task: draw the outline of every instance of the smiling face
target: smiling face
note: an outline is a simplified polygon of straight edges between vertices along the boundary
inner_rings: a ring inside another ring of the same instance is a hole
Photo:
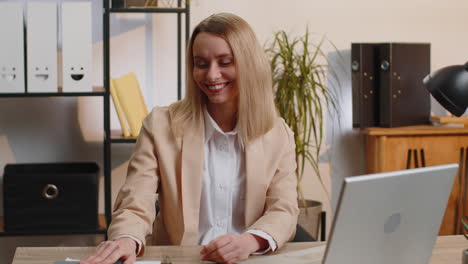
[[[80,66],[74,66],[70,68],[70,75],[73,80],[78,81],[82,80],[84,76],[84,67]]]
[[[34,68],[34,75],[38,80],[45,81],[49,78],[49,70],[47,66],[41,67],[38,66]]]
[[[208,98],[209,108],[216,107],[232,107],[237,110],[239,91],[236,82],[236,69],[233,55],[229,44],[222,38],[213,34],[202,32],[197,35],[193,44],[193,79],[197,85]]]
[[[0,76],[7,81],[10,82],[15,80],[17,75],[16,71],[16,67],[11,67],[3,66],[2,68],[1,66]]]

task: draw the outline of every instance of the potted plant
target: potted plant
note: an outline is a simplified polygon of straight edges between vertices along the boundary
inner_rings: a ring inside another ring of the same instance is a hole
[[[307,27],[304,36],[290,38],[285,31],[279,31],[274,34],[274,39],[270,47],[266,49],[266,53],[270,56],[276,105],[279,113],[293,131],[296,148],[296,159],[298,166],[296,170],[298,198],[299,206],[301,210],[298,222],[301,227],[314,238],[317,239],[319,216],[322,210],[322,202],[305,200],[301,183],[306,165],[309,163],[328,197],[328,193],[319,169],[319,156],[323,146],[324,132],[324,120],[327,115],[327,110],[338,113],[336,89],[326,87],[327,73],[333,72],[328,65],[326,55],[323,50],[324,44],[330,44],[334,47],[332,43],[322,36],[319,41],[312,41]]]

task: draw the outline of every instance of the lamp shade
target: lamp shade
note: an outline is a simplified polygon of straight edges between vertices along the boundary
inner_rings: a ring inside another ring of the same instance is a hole
[[[437,101],[452,114],[459,117],[464,113],[468,105],[468,62],[464,65],[449,66],[441,69],[426,76],[423,80],[423,84]]]

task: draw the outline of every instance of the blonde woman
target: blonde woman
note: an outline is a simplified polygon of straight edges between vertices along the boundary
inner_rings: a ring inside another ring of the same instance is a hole
[[[276,113],[273,98],[270,67],[264,53],[248,23],[236,15],[224,13],[210,16],[197,25],[191,37],[187,53],[187,89],[185,98],[169,107],[155,108],[145,120],[129,165],[127,179],[118,196],[108,234],[110,240],[100,244],[93,255],[80,263],[113,263],[120,259],[129,264],[144,253],[146,242],[156,245],[203,245],[200,259],[222,263],[233,263],[247,259],[249,255],[274,251],[294,236],[298,213],[295,171],[296,167],[293,134],[286,124]],[[159,198],[160,212],[156,217],[155,202]]]

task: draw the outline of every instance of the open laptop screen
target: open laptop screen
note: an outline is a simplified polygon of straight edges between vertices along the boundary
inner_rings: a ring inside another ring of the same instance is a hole
[[[362,264],[389,263],[409,264],[428,263],[442,219],[458,167],[457,163],[445,165],[359,176],[346,178],[342,187],[323,263],[327,264],[358,263]]]

